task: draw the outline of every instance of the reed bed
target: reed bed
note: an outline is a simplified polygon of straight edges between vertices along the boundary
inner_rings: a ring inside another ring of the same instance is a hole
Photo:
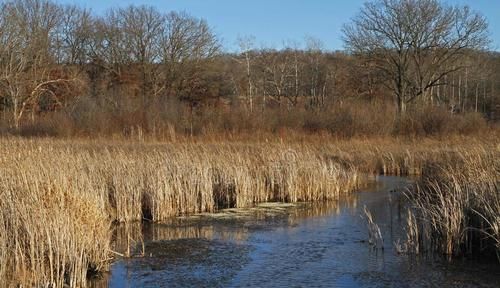
[[[409,212],[407,228],[408,234],[408,241],[406,248],[413,253],[432,250],[449,255],[479,254],[500,255],[500,150],[488,150],[481,147],[471,150],[461,150],[454,153],[444,154],[440,160],[426,164],[421,178],[416,188],[407,194],[413,207]]]
[[[333,200],[355,189],[358,182],[358,172],[354,166],[335,161],[316,149],[303,145],[292,147],[284,144],[248,145],[235,143],[203,144],[190,143],[157,145],[120,143],[109,145],[100,145],[88,142],[44,140],[1,139],[0,143],[2,148],[0,161],[0,287],[12,283],[33,286],[38,285],[82,287],[86,285],[87,271],[105,271],[110,256],[111,226],[113,222],[127,223],[144,220],[163,221],[173,216],[203,212],[212,212],[222,208],[251,206],[255,203],[273,201],[288,202]]]
[[[381,139],[340,141],[315,140],[286,142],[280,141],[246,142],[213,140],[180,141],[175,143],[147,143],[139,142],[39,139],[1,138],[0,143],[2,150],[0,157],[0,286],[60,286],[85,287],[89,271],[99,272],[107,269],[112,255],[113,223],[131,224],[143,220],[162,222],[174,216],[215,211],[220,209],[249,207],[261,202],[302,202],[336,200],[357,188],[364,173],[405,175],[424,173],[428,162],[436,162],[458,151],[474,149],[493,150],[493,143],[471,140],[467,142],[427,140],[417,142]],[[494,218],[485,210],[478,209],[479,214],[489,221]],[[492,183],[492,178],[480,178],[486,181],[473,183]],[[485,205],[494,205],[491,199],[484,198]],[[485,159],[499,159],[496,155],[486,155]],[[129,247],[132,240],[127,235],[125,246]],[[490,234],[499,232],[488,228],[484,230]],[[472,176],[459,181],[467,183]]]

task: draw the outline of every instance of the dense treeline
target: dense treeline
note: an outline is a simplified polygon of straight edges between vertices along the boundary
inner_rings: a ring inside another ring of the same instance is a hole
[[[403,46],[401,51],[411,51],[418,56],[421,66],[406,64],[407,74],[400,76],[401,82],[414,97],[409,99],[404,118],[400,114],[401,107],[395,104],[394,96],[402,93],[391,86],[393,75],[380,68],[380,47],[370,51],[357,50],[353,43],[356,30],[346,30],[347,52],[333,52],[323,49],[320,40],[309,38],[302,43],[288,43],[281,49],[258,48],[253,37],[243,37],[238,41],[239,53],[225,53],[218,37],[206,21],[185,13],[173,12],[164,13],[148,6],[133,6],[108,10],[103,16],[73,5],[62,5],[46,0],[1,1],[0,25],[0,93],[1,131],[10,133],[70,136],[75,135],[150,135],[161,137],[178,133],[194,134],[205,133],[282,132],[288,129],[332,133],[340,136],[404,134],[470,133],[486,125],[484,119],[495,120],[500,100],[500,54],[479,49],[469,40],[456,51],[454,46],[438,48],[454,52],[440,53],[447,61],[439,62],[439,71],[422,66],[431,53],[421,47]],[[468,27],[477,24],[476,35],[472,29],[466,30],[480,42],[487,39],[479,38],[485,27],[472,12],[445,11],[436,14],[436,19],[461,19]],[[413,78],[423,75],[422,67],[432,72],[430,85],[417,87]],[[383,0],[371,8],[383,11],[384,6],[398,1]],[[398,49],[389,46],[384,56],[393,57]],[[409,1],[431,5],[437,1]]]

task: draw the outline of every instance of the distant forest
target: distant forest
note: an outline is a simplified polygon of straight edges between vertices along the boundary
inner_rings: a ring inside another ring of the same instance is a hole
[[[143,6],[110,9],[102,16],[80,7],[42,0],[1,1],[0,17],[0,133],[33,136],[77,136],[172,137],[177,134],[192,135],[227,133],[285,133],[289,131],[332,134],[341,137],[402,134],[425,135],[456,133],[475,133],[492,125],[500,118],[500,53],[489,50],[486,20],[466,7],[448,6],[432,0],[408,1],[381,0],[369,2],[344,27],[343,36],[346,49],[342,51],[327,51],[319,39],[309,38],[295,42],[285,42],[282,49],[259,47],[258,40],[251,36],[243,36],[238,41],[239,53],[228,53],[208,22],[183,12],[162,12],[153,7]]]

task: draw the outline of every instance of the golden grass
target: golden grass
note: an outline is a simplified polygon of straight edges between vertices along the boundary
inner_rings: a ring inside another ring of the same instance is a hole
[[[384,249],[384,243],[381,231],[378,225],[374,222],[373,217],[371,213],[367,208],[365,204],[363,211],[364,213],[364,218],[366,219],[369,236],[369,242],[374,248],[379,249]]]
[[[487,150],[482,147],[469,150],[461,150],[443,155],[441,160],[426,164],[422,177],[414,191],[408,194],[413,209],[408,226],[410,245],[408,245],[411,251],[418,253],[420,247],[426,250],[435,250],[448,255],[457,255],[486,252],[499,254],[500,250],[500,150]]]
[[[202,212],[212,212],[220,208],[250,206],[258,202],[277,201],[288,202],[332,200],[355,189],[358,181],[356,169],[351,165],[339,164],[318,151],[305,146],[295,147],[280,144],[264,145],[251,145],[226,143],[214,144],[202,144],[190,143],[157,145],[122,143],[102,146],[95,143],[70,141],[4,139],[0,141],[3,150],[0,159],[0,214],[1,280],[30,286],[41,283],[61,286],[65,283],[73,287],[84,286],[88,269],[99,271],[106,269],[107,260],[110,255],[111,223],[140,221],[146,218],[153,221],[163,221],[172,216]]]
[[[14,153],[9,147],[2,145],[6,153],[1,157],[0,182],[0,227],[3,240],[1,244],[3,256],[0,260],[0,267],[4,267],[0,276],[0,287],[7,284],[2,282],[21,283],[30,286],[42,283],[60,286],[65,282],[73,286],[85,286],[85,280],[88,270],[101,270],[105,268],[110,239],[109,234],[110,224],[104,209],[104,201],[102,192],[89,174],[81,173],[80,168],[62,159],[60,155],[49,156],[51,152],[38,149],[28,149],[23,152]],[[79,155],[72,160],[82,160]]]
[[[64,284],[74,287],[86,286],[87,271],[106,271],[111,255],[112,222],[130,223],[147,219],[153,221],[164,221],[173,216],[214,211],[222,208],[251,206],[257,203],[270,201],[289,202],[334,200],[356,189],[361,173],[408,174],[420,174],[426,162],[444,158],[449,152],[478,147],[488,151],[495,147],[490,141],[471,140],[466,144],[456,141],[441,142],[437,140],[409,141],[382,139],[339,141],[324,138],[302,139],[289,142],[277,141],[248,142],[212,140],[181,141],[174,143],[144,143],[140,142],[69,140],[0,138],[0,157],[0,287],[13,283],[28,286],[51,284],[58,287]]]

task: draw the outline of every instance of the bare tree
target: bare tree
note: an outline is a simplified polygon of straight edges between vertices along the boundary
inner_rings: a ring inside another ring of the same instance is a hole
[[[37,0],[18,0],[2,3],[1,7],[0,21],[2,24],[0,46],[0,87],[8,99],[8,103],[12,106],[12,111],[14,126],[18,128],[21,120],[26,111],[30,110],[34,111],[39,104],[39,99],[44,95],[58,102],[57,96],[54,91],[59,87],[67,87],[75,80],[60,76],[54,67],[54,58],[52,53],[54,49],[55,37],[62,18],[62,11],[60,7],[49,1]]]
[[[68,5],[63,7],[62,19],[58,27],[56,37],[57,50],[55,52],[58,64],[75,65],[83,65],[89,62],[90,48],[92,36],[93,17],[92,16],[90,10],[84,9],[74,5]]]
[[[152,7],[144,6],[130,6],[125,8],[113,9],[108,10],[105,18],[103,18],[97,23],[99,32],[95,37],[95,49],[97,58],[102,59],[106,70],[114,74],[117,78],[121,78],[123,74],[122,69],[126,66],[135,67],[140,77],[140,90],[142,105],[146,105],[147,96],[152,96],[157,81],[155,77],[158,65],[161,60],[161,41],[165,24],[165,17]]]
[[[137,7],[133,6],[127,8],[118,10],[118,14],[120,18],[120,29],[124,34],[123,40],[125,41],[124,46],[130,58],[130,62],[137,65],[140,71],[141,77],[141,83],[142,105],[146,105],[146,98],[153,91],[152,87],[155,81],[154,77],[157,65],[161,59],[161,37],[163,33],[164,25],[164,16],[160,14],[157,10],[152,7],[141,6]]]
[[[316,107],[324,101],[324,97],[319,98],[322,90],[320,86],[321,70],[321,62],[323,55],[322,49],[324,44],[320,40],[313,37],[308,36],[306,39],[306,43],[309,68],[309,94],[311,98],[311,104]],[[320,101],[321,98],[323,101]]]
[[[293,84],[294,88],[293,95],[290,96],[292,100],[291,102],[294,106],[298,104],[298,97],[299,99],[301,81],[300,77],[303,71],[303,61],[300,59],[303,53],[300,49],[300,44],[296,41],[290,40],[286,42],[288,43],[284,43],[285,53],[289,53],[292,54],[293,62]]]
[[[293,81],[294,73],[294,65],[290,51],[279,51],[272,49],[268,50],[262,50],[259,58],[260,66],[264,79],[264,87],[265,93],[270,99],[274,101],[280,106],[283,104],[281,100],[288,100],[286,104],[289,106],[294,104],[293,102],[295,98],[293,95],[295,81]]]
[[[244,56],[244,60],[246,71],[246,76],[248,85],[247,90],[248,103],[251,111],[253,111],[253,107],[254,99],[253,94],[254,90],[252,77],[251,60],[252,62],[251,52],[254,48],[255,40],[255,36],[247,36],[243,37],[238,37],[237,41],[240,51]]]
[[[196,18],[185,13],[172,12],[166,15],[166,20],[161,42],[161,62],[163,65],[165,73],[165,82],[167,86],[167,95],[176,94],[181,94],[180,98],[188,100],[197,95],[189,95],[197,89],[200,77],[200,73],[205,60],[213,59],[220,51],[220,44],[215,34],[205,20]]]
[[[464,68],[457,63],[467,50],[476,49],[482,49],[488,44],[487,25],[485,18],[467,7],[449,6],[441,3],[437,0],[376,0],[365,4],[360,13],[348,24],[343,27],[345,45],[352,52],[373,61],[379,70],[384,74],[388,81],[387,86],[394,94],[398,111],[404,113],[408,104],[420,96],[427,96],[432,87],[442,85],[446,76],[451,73]]]
[[[91,46],[91,56],[98,64],[102,66],[107,73],[117,78],[121,77],[123,68],[132,62],[126,46],[127,42],[125,34],[122,29],[122,20],[117,9],[109,9],[104,17],[100,17],[95,20],[94,28]]]

